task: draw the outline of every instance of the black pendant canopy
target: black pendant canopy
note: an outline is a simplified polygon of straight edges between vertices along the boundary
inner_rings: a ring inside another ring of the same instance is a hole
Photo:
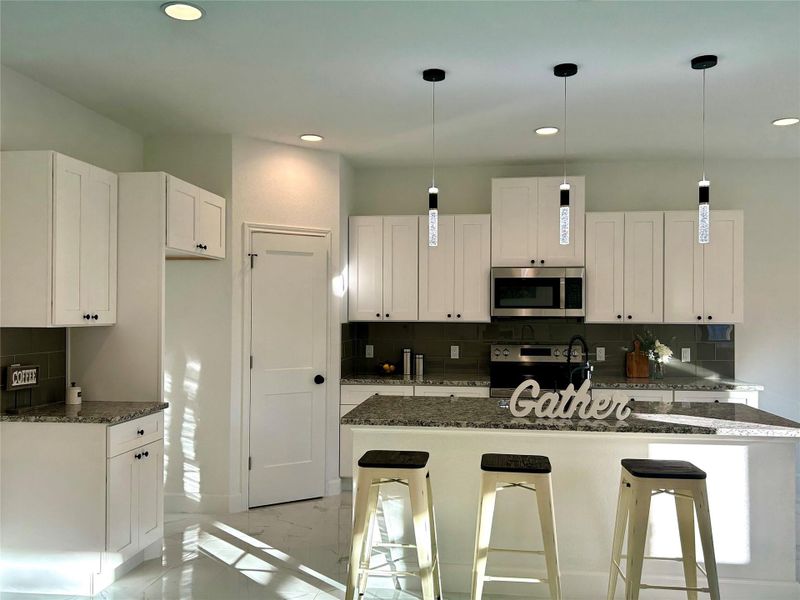
[[[555,66],[553,70],[555,76],[560,77],[570,77],[576,74],[578,70],[578,66],[573,63],[563,63]]]
[[[423,80],[430,82],[439,82],[445,80],[445,72],[443,69],[435,68],[431,68],[423,70]]]
[[[718,57],[715,55],[702,55],[696,57],[691,60],[691,67],[696,70],[704,70],[716,66],[718,62]]]

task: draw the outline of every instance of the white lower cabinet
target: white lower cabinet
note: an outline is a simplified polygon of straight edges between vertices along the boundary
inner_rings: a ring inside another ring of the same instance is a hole
[[[670,390],[649,390],[627,389],[613,389],[609,390],[597,390],[597,392],[605,392],[611,395],[616,394],[621,394],[632,401],[645,402],[657,402],[668,403],[673,401],[673,392]]]
[[[758,405],[759,391],[674,391],[674,401],[679,402],[729,402],[746,404],[758,409]]]
[[[0,528],[3,532],[0,542],[0,591],[89,596],[97,594],[114,581],[118,573],[125,572],[144,560],[160,555],[163,532],[163,479],[164,475],[163,414],[159,413],[112,426],[100,424],[68,423],[0,422],[0,494],[4,498],[0,514]],[[131,441],[129,431],[139,438]]]
[[[435,386],[414,386],[414,396],[430,397],[437,396],[447,396],[471,398],[487,398],[491,395],[488,387],[468,386]]]

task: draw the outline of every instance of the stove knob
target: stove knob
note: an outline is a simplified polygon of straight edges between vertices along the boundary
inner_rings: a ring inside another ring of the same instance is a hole
[[[499,349],[495,349],[494,354],[495,356],[499,356],[500,355],[500,351]]]
[[[503,352],[503,356],[509,356],[510,353],[508,349],[504,349]]]
[[[572,357],[577,357],[578,355],[578,354],[577,350],[573,350],[572,353]]]
[[[556,357],[560,356],[560,351],[556,349],[556,350],[553,351],[553,355]]]

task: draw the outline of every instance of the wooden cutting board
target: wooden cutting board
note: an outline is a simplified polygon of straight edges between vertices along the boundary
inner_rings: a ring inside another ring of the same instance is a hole
[[[647,355],[641,351],[641,345],[638,339],[633,342],[633,351],[626,354],[626,376],[630,378],[649,378],[649,361]]]

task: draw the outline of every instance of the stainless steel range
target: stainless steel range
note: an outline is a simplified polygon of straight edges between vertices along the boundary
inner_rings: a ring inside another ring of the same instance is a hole
[[[542,390],[553,390],[557,391],[565,389],[570,382],[578,386],[589,373],[588,358],[580,347],[573,348],[569,358],[568,345],[523,345],[502,344],[490,346],[490,374],[491,396],[502,398],[510,397],[515,388],[525,380],[534,379],[540,384]]]

